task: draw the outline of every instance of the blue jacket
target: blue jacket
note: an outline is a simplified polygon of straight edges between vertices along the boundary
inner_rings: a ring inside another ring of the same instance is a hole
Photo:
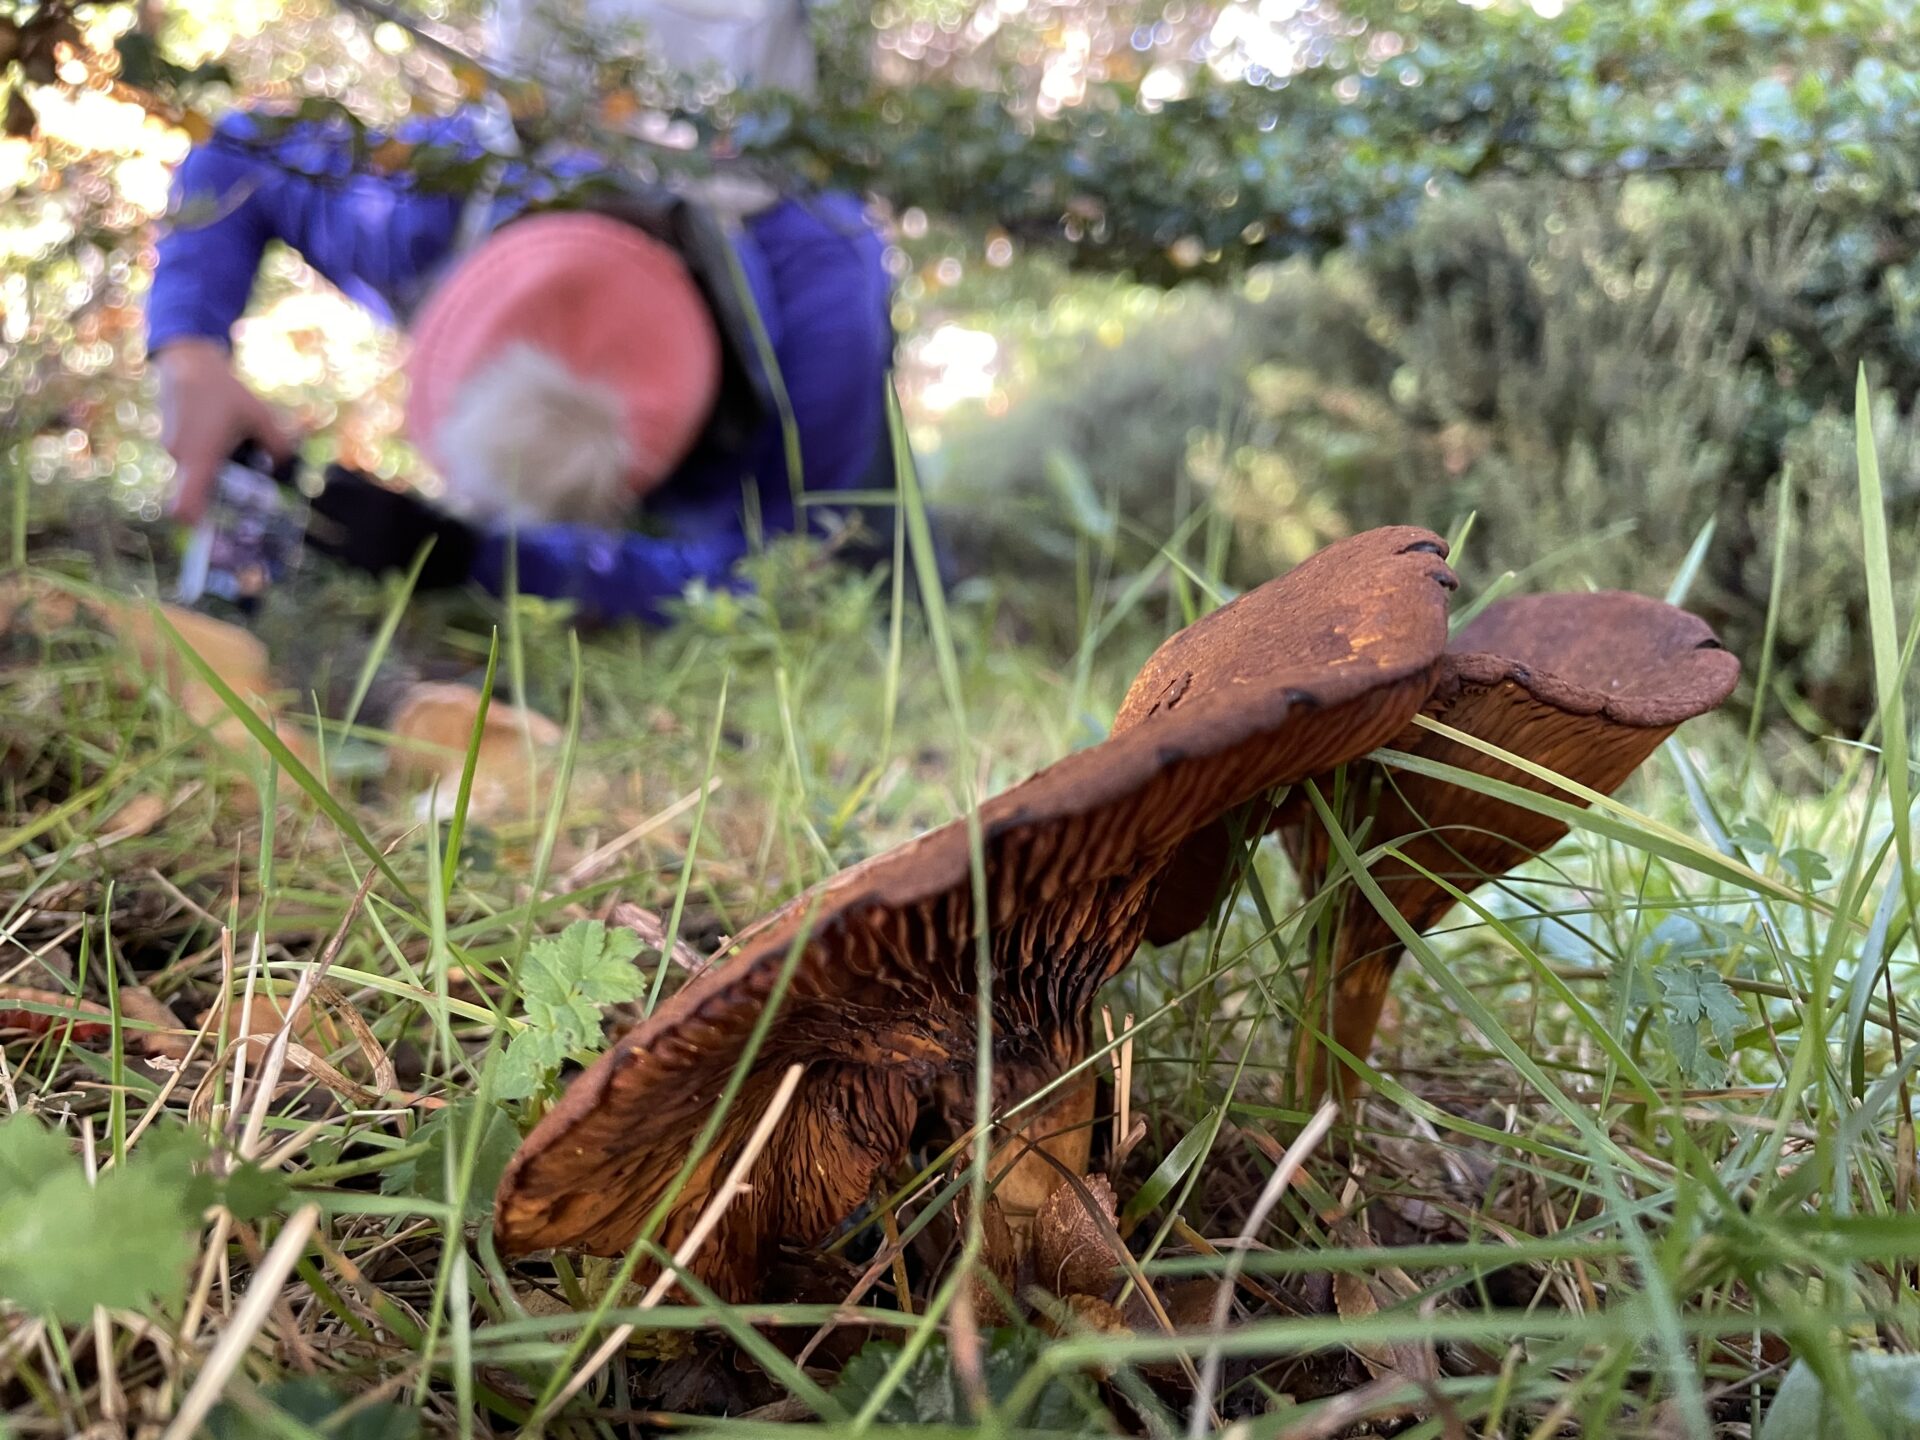
[[[351,299],[402,325],[451,260],[466,203],[464,196],[420,187],[411,176],[356,169],[348,127],[338,122],[305,123],[265,145],[251,116],[230,118],[183,162],[175,178],[173,222],[162,232],[148,308],[149,349],[185,336],[226,338],[246,307],[267,242],[284,241]],[[893,347],[882,245],[852,196],[829,194],[784,200],[744,223],[733,243],[789,396],[806,494],[885,486],[885,387]],[[776,417],[727,457],[698,453],[645,502],[646,533],[622,533],[573,524],[523,528],[517,535],[519,589],[526,593],[572,600],[588,618],[661,617],[662,605],[697,580],[723,587],[750,547],[749,526],[765,536],[797,530],[809,522],[796,512],[784,433]],[[480,156],[483,119],[473,111],[401,125],[397,138]],[[540,183],[518,168],[507,172],[490,222],[497,224],[541,197]],[[483,538],[473,578],[498,594],[506,578],[509,538],[495,533]],[[576,174],[597,166],[587,156],[568,162]]]

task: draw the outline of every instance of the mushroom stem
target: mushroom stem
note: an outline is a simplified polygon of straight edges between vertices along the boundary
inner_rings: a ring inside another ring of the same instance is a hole
[[[1440,725],[1414,725],[1393,746],[1463,772],[1564,801],[1561,787],[1455,736],[1468,737],[1603,795],[1614,792],[1682,722],[1716,707],[1732,689],[1740,669],[1699,618],[1644,596],[1602,593],[1527,597],[1494,605],[1461,634],[1423,711]],[[1366,842],[1396,847],[1370,867],[1374,882],[1413,932],[1426,932],[1452,908],[1456,897],[1550,849],[1569,831],[1564,819],[1419,771],[1390,772],[1370,761],[1348,791],[1368,819]],[[1401,948],[1397,933],[1367,897],[1354,888],[1339,903],[1330,996],[1316,986],[1308,1012],[1349,1054],[1367,1056]],[[1306,890],[1317,891],[1329,873],[1328,840],[1317,819],[1297,809],[1283,816],[1280,827]],[[1318,1046],[1309,1035],[1300,1042],[1295,1074],[1303,1098],[1318,1100],[1330,1082]],[[1344,1069],[1335,1082],[1348,1099],[1359,1089],[1357,1074]]]
[[[988,1161],[990,1185],[1017,1239],[1026,1233],[1043,1203],[1063,1183],[1062,1171],[1084,1177],[1090,1164],[1096,1089],[1091,1072],[1040,1107],[995,1149]]]
[[[1358,1071],[1341,1064],[1319,1043],[1318,1034],[1328,1034],[1341,1049],[1363,1061],[1369,1055],[1401,951],[1383,924],[1376,929],[1386,933],[1386,945],[1375,944],[1358,953],[1363,931],[1373,932],[1376,928],[1344,923],[1336,940],[1335,958],[1327,973],[1316,978],[1305,1013],[1308,1022],[1298,1034],[1294,1072],[1295,1099],[1303,1106],[1316,1106],[1331,1093],[1344,1104],[1357,1098],[1364,1087]]]

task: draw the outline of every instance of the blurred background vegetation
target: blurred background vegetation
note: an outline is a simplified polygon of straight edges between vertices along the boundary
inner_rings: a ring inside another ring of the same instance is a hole
[[[822,95],[806,109],[675,83],[649,70],[641,48],[595,47],[589,85],[506,85],[522,123],[630,145],[638,163],[692,163],[717,138],[801,180],[859,184],[888,215],[896,247],[902,390],[921,463],[960,567],[1023,640],[1066,652],[1082,633],[1088,578],[1136,573],[1176,533],[1254,583],[1348,530],[1404,519],[1449,528],[1474,514],[1475,565],[1660,591],[1708,523],[1715,533],[1691,596],[1743,655],[1757,650],[1778,545],[1791,602],[1780,611],[1776,697],[1804,726],[1856,726],[1871,703],[1857,519],[1846,480],[1845,389],[1862,361],[1882,400],[1877,422],[1900,573],[1911,573],[1920,508],[1920,214],[1920,27],[1901,0],[1573,0],[1466,5],[1456,0],[840,0],[818,12]],[[171,539],[153,522],[164,472],[142,370],[138,314],[169,166],[225,107],[261,101],[345,110],[366,132],[370,158],[433,173],[433,156],[382,155],[380,128],[410,112],[445,110],[501,81],[455,56],[482,54],[483,4],[308,0],[69,4],[0,4],[7,137],[0,144],[0,448],[13,544],[30,524],[144,568],[166,565]],[[393,340],[282,254],[238,343],[245,370],[314,432],[318,449],[391,476],[404,475]]]

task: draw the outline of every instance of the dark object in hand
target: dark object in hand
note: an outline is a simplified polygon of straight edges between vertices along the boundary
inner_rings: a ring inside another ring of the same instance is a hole
[[[346,565],[375,575],[409,569],[426,543],[433,542],[416,585],[420,590],[456,587],[469,577],[478,541],[472,528],[409,493],[389,489],[362,472],[334,463],[325,470],[323,489],[311,501],[306,544]]]
[[[287,500],[298,479],[298,460],[291,456],[278,464],[264,447],[250,440],[239,446],[216,475],[213,494],[205,515],[189,534],[182,556],[175,597],[179,603],[246,618],[254,615],[265,592],[293,569],[304,538],[301,509]]]

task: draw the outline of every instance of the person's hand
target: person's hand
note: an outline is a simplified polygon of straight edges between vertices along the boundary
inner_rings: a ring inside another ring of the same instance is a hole
[[[268,404],[237,379],[226,346],[215,339],[190,338],[171,341],[154,360],[158,372],[162,444],[177,463],[169,510],[176,519],[188,524],[197,523],[207,510],[220,469],[244,440],[258,441],[278,463],[291,456],[294,443]]]

